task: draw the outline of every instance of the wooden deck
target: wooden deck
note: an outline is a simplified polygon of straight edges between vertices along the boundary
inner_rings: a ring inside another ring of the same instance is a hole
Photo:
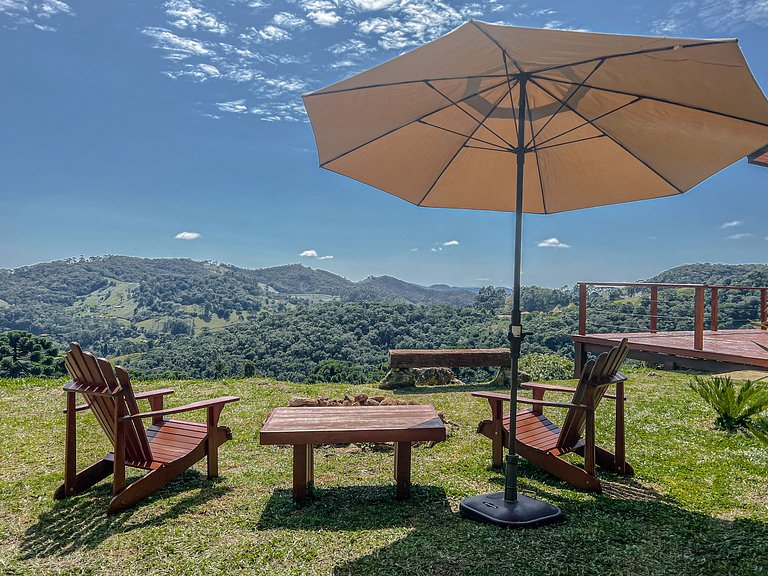
[[[575,348],[576,369],[579,373],[588,353],[598,353],[618,344],[622,338],[629,338],[629,357],[640,360],[661,364],[668,368],[686,368],[710,371],[741,370],[748,368],[768,369],[768,353],[761,349],[755,342],[768,346],[768,331],[755,329],[703,331],[703,344],[701,349],[694,349],[694,331],[619,333],[572,335]]]

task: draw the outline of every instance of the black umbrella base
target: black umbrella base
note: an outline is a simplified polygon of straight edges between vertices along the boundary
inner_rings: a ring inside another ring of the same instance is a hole
[[[519,494],[515,502],[505,501],[503,492],[477,496],[465,499],[460,502],[460,512],[463,517],[486,523],[513,528],[532,528],[563,520],[562,511],[554,505]]]

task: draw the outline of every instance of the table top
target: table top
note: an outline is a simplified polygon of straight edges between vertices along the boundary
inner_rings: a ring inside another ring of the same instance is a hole
[[[446,437],[446,428],[432,405],[394,405],[390,406],[313,407],[281,407],[272,411],[260,432],[260,444],[324,444],[362,442],[443,441]]]

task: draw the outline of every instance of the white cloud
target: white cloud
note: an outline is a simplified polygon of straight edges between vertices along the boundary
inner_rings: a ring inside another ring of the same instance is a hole
[[[181,232],[175,235],[174,239],[187,240],[195,240],[200,238],[202,234],[195,232],[188,232],[184,231],[186,232]]]
[[[663,18],[654,22],[652,31],[657,34],[670,35],[685,35],[688,31],[692,32],[701,28],[707,29],[719,34],[736,32],[750,25],[768,27],[768,1],[764,0],[685,0],[671,5],[666,14]]]
[[[397,2],[397,0],[351,0],[351,3],[358,8],[363,11],[369,11],[382,10],[387,8],[391,6]]]
[[[285,28],[299,28],[299,29],[307,27],[307,24],[305,20],[288,12],[281,12],[274,15],[272,21],[278,26]]]
[[[291,35],[285,29],[272,25],[268,25],[257,32],[259,38],[264,41],[268,41],[277,42],[289,40],[291,39]]]
[[[152,38],[155,40],[155,47],[166,53],[166,58],[177,61],[194,56],[210,56],[214,54],[203,42],[192,38],[181,37],[166,29],[155,27],[142,29],[143,34]]]
[[[174,18],[170,23],[174,27],[185,30],[188,29],[193,31],[202,30],[213,33],[223,35],[227,34],[229,30],[229,26],[225,23],[221,21],[213,14],[207,11],[197,2],[190,0],[170,0],[165,3],[166,11],[169,17]]]
[[[739,226],[743,224],[743,222],[739,220],[732,220],[734,221],[729,221],[722,224],[721,227],[722,229],[726,229]]]
[[[57,27],[49,25],[51,20],[61,15],[75,16],[75,12],[66,2],[59,0],[0,0],[0,15],[4,14],[16,26],[31,26],[42,31],[55,31]],[[39,21],[46,21],[45,25]]]
[[[571,246],[567,244],[560,242],[557,238],[553,237],[542,241],[537,244],[538,247],[545,248],[570,248]]]
[[[445,242],[444,241],[443,246],[457,246],[460,244],[459,241],[455,240],[451,240],[449,241]]]
[[[415,252],[419,251],[419,248],[411,248],[410,250],[411,252]],[[768,241],[768,238],[767,239]]]
[[[319,26],[326,27],[331,27],[336,25],[342,19],[334,10],[315,10],[307,13],[307,17]]]
[[[224,102],[220,102],[216,104],[219,110],[224,112],[235,113],[248,113],[248,108],[245,104],[245,99],[239,99],[239,100]]]
[[[738,240],[746,238],[753,236],[753,233],[744,232],[742,233],[738,233],[727,236],[726,239],[731,240]]]
[[[311,258],[315,258],[319,260],[327,260],[335,258],[331,255],[319,256],[317,251],[313,249],[303,251],[299,255],[300,257]]]

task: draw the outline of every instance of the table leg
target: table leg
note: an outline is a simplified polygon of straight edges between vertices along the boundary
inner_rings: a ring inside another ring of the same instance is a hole
[[[395,445],[395,478],[397,485],[397,489],[396,498],[400,500],[409,498],[411,485],[410,479],[411,465],[411,442],[397,442]]]
[[[309,483],[313,482],[313,445],[300,444],[293,447],[293,499],[297,502],[302,502],[306,500],[308,496]]]

